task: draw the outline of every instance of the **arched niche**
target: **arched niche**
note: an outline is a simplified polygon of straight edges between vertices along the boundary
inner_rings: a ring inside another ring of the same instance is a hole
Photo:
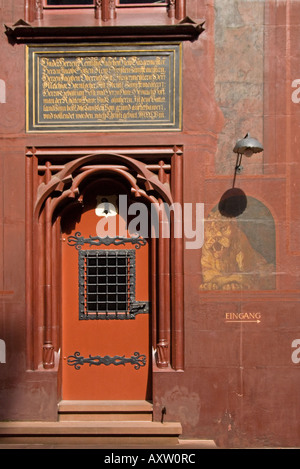
[[[46,370],[56,368],[55,357],[60,348],[60,304],[61,298],[60,283],[60,258],[61,216],[66,207],[82,203],[82,189],[90,178],[101,178],[108,174],[111,178],[116,178],[127,186],[133,199],[160,207],[182,202],[182,151],[175,146],[171,151],[167,149],[160,150],[161,158],[151,156],[151,149],[147,150],[149,157],[144,161],[131,155],[111,152],[96,152],[77,157],[70,151],[64,161],[44,154],[43,149],[28,149],[26,171],[27,182],[26,195],[27,225],[27,291],[28,357],[29,368],[37,369],[41,363]],[[184,370],[183,345],[183,239],[173,236],[172,225],[170,238],[151,238],[151,265],[152,285],[151,296],[153,320],[152,336],[156,367],[165,369]],[[164,223],[161,217],[159,223]]]
[[[245,290],[272,290],[276,288],[276,235],[274,219],[269,209],[259,200],[251,196],[247,196],[241,192],[230,194],[230,198],[223,197],[218,205],[213,208],[205,220],[204,237],[204,243],[201,256],[202,281],[200,285],[200,290],[217,290],[222,291]]]

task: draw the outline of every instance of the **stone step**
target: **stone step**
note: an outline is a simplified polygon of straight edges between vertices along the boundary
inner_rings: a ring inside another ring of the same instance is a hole
[[[152,422],[153,407],[151,402],[145,401],[82,401],[78,400],[74,401],[63,400],[58,403],[58,419],[60,422],[67,421],[147,421]]]
[[[60,421],[56,422],[0,422],[0,444],[23,443],[41,443],[45,444],[66,443],[94,444],[101,443],[139,443],[143,442],[147,443],[151,442],[156,443],[177,443],[178,439],[182,432],[181,424],[177,422],[170,422],[162,423],[158,422],[128,421],[121,421],[117,422],[107,421],[96,422],[90,421],[74,422],[69,421],[63,422]]]

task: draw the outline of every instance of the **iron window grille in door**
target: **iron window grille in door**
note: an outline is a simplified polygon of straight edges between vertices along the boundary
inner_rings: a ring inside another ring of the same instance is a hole
[[[82,250],[78,253],[79,259],[79,320],[98,319],[134,319],[137,313],[148,313],[149,309],[149,303],[136,301],[135,296],[136,275],[135,262],[135,250]]]

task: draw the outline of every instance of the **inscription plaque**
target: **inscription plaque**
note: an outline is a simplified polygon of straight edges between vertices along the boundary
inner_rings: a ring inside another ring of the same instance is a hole
[[[153,45],[123,45],[56,46],[36,46],[32,45],[27,47],[27,105],[26,128],[27,132],[82,132],[105,131],[164,131],[181,130],[181,107],[182,103],[181,90],[181,45],[176,43]]]

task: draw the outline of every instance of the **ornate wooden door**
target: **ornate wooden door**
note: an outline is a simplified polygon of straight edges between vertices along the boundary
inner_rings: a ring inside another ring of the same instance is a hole
[[[106,238],[99,236],[99,223],[109,224],[108,215],[114,216],[118,227],[123,220],[108,200],[105,190],[111,190],[112,185],[95,184],[88,189],[83,200],[84,208],[79,217],[78,207],[68,210],[63,219],[62,232],[62,399],[77,400],[147,399],[151,398],[151,364],[149,315],[149,281],[148,242],[141,237],[135,238],[126,231],[124,236],[118,238],[114,232],[109,232]],[[119,196],[114,195],[116,202]]]

